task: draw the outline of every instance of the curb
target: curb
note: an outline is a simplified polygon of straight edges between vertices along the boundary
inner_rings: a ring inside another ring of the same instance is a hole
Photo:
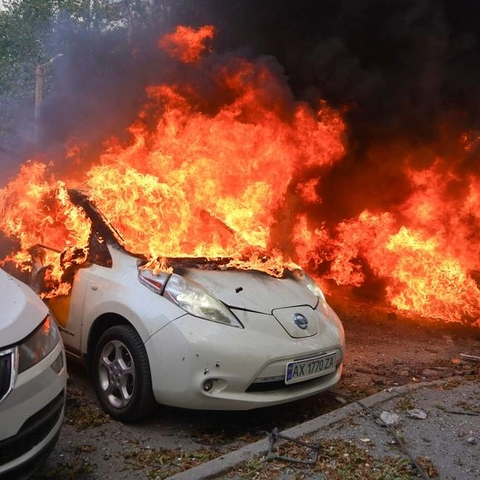
[[[269,447],[269,439],[265,438],[212,460],[185,471],[167,478],[170,480],[210,480],[228,472],[237,466],[255,456],[259,456],[266,453]],[[343,407],[323,415],[281,432],[281,434],[295,439],[315,432],[330,426],[342,420],[348,416],[363,410],[363,407],[357,402],[353,402]],[[397,397],[405,394],[410,390],[434,385],[442,382],[440,380],[435,382],[428,382],[396,387],[374,394],[361,400],[362,405],[369,408]]]

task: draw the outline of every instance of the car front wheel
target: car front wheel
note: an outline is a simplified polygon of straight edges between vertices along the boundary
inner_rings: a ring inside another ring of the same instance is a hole
[[[100,403],[105,411],[114,419],[125,422],[137,420],[152,413],[156,405],[153,394],[149,362],[145,348],[139,336],[132,327],[125,325],[117,325],[106,330],[102,335],[99,340],[94,353],[94,367],[93,371],[95,389]]]

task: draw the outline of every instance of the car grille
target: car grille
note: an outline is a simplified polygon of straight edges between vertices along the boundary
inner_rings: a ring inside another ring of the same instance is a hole
[[[61,415],[64,403],[64,390],[59,395],[43,408],[27,420],[23,425],[17,435],[0,442],[0,464],[5,464],[23,455],[47,437],[57,422]]]
[[[290,384],[285,384],[285,380],[279,380],[263,382],[253,383],[248,387],[246,391],[247,393],[260,392],[266,392],[279,390],[296,389],[305,388],[306,386],[310,386],[323,383],[327,381],[332,377],[336,375],[336,371],[330,374],[296,383]]]
[[[11,389],[12,382],[13,368],[13,357],[15,351],[11,350],[0,352],[0,402],[4,399]]]

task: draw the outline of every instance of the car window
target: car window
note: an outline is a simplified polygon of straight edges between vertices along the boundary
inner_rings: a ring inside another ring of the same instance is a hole
[[[100,236],[92,231],[89,241],[89,251],[87,261],[94,264],[105,267],[110,268],[112,267],[112,258],[106,244]]]

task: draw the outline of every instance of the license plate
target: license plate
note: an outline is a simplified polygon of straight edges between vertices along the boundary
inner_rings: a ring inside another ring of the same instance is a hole
[[[304,360],[301,360],[287,363],[286,367],[285,384],[291,384],[326,375],[335,371],[336,367],[336,353],[325,354]]]

